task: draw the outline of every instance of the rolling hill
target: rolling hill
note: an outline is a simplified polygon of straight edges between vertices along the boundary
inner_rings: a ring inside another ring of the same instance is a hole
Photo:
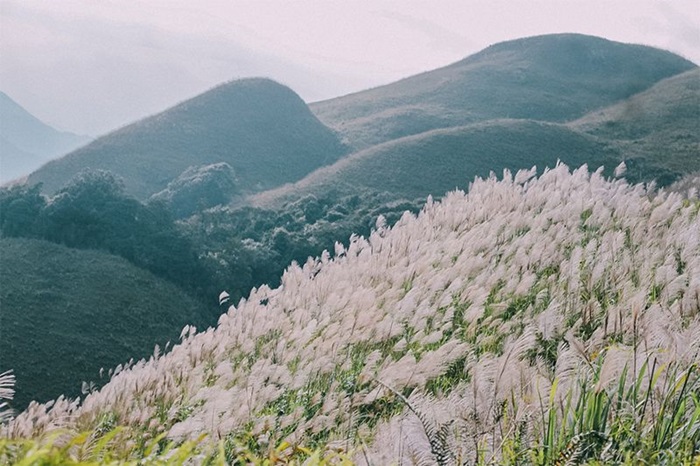
[[[629,172],[627,176],[637,180],[648,179],[650,173],[656,173],[655,178],[663,185],[669,184],[682,175],[700,170],[700,69],[695,69],[663,80],[647,90],[614,105],[591,113],[568,124],[570,128],[586,133],[617,148],[624,155]]]
[[[223,162],[232,166],[238,181],[237,189],[243,193],[260,191],[298,180],[316,168],[333,162],[347,152],[334,133],[319,122],[300,98],[288,88],[267,79],[245,79],[224,84],[161,113],[115,131],[60,159],[49,163],[29,176],[29,184],[44,183],[45,192],[52,193],[64,185],[77,173],[87,168],[108,170],[123,179],[127,193],[143,200],[163,190],[186,170]]]
[[[507,118],[562,122],[578,118],[596,109],[610,105],[648,88],[662,79],[696,68],[694,64],[672,53],[649,47],[618,43],[595,37],[573,34],[557,34],[520,39],[496,44],[449,66],[407,78],[391,84],[346,96],[312,104],[311,109],[323,123],[337,130],[356,148],[363,149],[382,142],[439,128],[464,125],[483,120]]]
[[[31,400],[46,401],[63,394],[73,397],[81,395],[81,381],[86,380],[101,384],[99,373],[101,366],[108,370],[133,358],[140,358],[152,353],[155,344],[165,345],[167,341],[176,342],[180,330],[185,324],[199,323],[205,313],[200,304],[169,283],[133,265],[121,258],[102,252],[74,249],[39,240],[0,238],[0,284],[0,373],[12,368],[17,376],[15,408],[24,409]]]
[[[294,184],[259,194],[250,198],[253,205],[266,206],[278,205],[283,200],[289,200],[309,194],[324,196],[326,191],[339,191],[349,194],[365,190],[384,193],[395,199],[408,199],[425,198],[429,195],[438,196],[458,187],[463,188],[477,176],[488,176],[491,171],[500,173],[506,168],[515,170],[535,166],[540,168],[556,166],[557,160],[573,165],[588,164],[595,168],[603,164],[610,170],[621,162],[620,154],[589,136],[576,132],[562,125],[524,120],[492,120],[465,126],[435,130],[381,144],[349,156],[328,167],[320,169]]]
[[[252,196],[249,200],[255,205],[268,207],[309,194],[324,196],[329,192],[339,190],[348,193],[362,189],[387,193],[397,199],[424,198],[428,195],[438,196],[455,187],[465,188],[473,176],[487,176],[490,171],[500,172],[504,167],[514,170],[534,165],[541,169],[554,166],[557,160],[576,166],[586,163],[592,168],[604,165],[609,171],[624,160],[627,166],[626,177],[633,182],[656,180],[663,187],[688,174],[700,171],[700,69],[694,69],[662,80],[648,89],[567,123],[554,123],[522,119],[493,119],[467,125],[427,131],[416,135],[400,138],[359,151],[313,173],[296,183]]]
[[[80,136],[67,132],[60,132],[42,122],[28,112],[6,94],[0,91],[0,154],[0,184],[28,175],[43,164],[52,159],[65,154],[83,144],[87,143],[90,139],[84,136]]]
[[[45,191],[52,193],[85,168],[109,170],[124,179],[127,193],[144,201],[154,194],[158,198],[176,198],[188,193],[173,192],[186,179],[200,182],[191,173],[204,173],[221,162],[231,166],[235,182],[227,191],[239,199],[298,181],[318,169],[340,185],[375,186],[386,178],[398,180],[386,192],[398,187],[397,197],[439,195],[477,175],[487,175],[489,170],[555,163],[560,154],[575,166],[584,162],[614,164],[625,158],[635,180],[647,179],[656,171],[663,183],[671,183],[685,164],[650,163],[647,154],[659,147],[627,141],[626,129],[605,122],[606,131],[595,130],[593,120],[603,125],[601,109],[624,104],[635,94],[650,106],[665,105],[670,108],[684,103],[688,117],[682,131],[670,123],[655,132],[685,144],[686,153],[693,153],[692,105],[679,97],[698,92],[692,86],[695,64],[666,51],[576,34],[557,34],[521,39],[497,44],[454,64],[381,87],[311,105],[311,110],[290,90],[265,78],[230,82],[161,113],[110,134],[61,159],[48,164],[30,176],[29,183],[43,182]],[[685,78],[665,84],[669,90],[649,89],[664,79],[686,72]],[[440,183],[430,183],[432,171],[441,169],[450,175],[458,173],[468,178],[436,176]],[[410,157],[422,157],[419,153],[442,157],[444,161],[415,163]],[[211,204],[210,199],[184,199],[191,206]],[[345,161],[351,150],[340,142],[339,136],[356,151]],[[391,150],[409,153],[404,162]],[[606,118],[617,118],[621,113],[611,109]],[[330,184],[313,173],[309,179]],[[418,176],[414,170],[426,167],[430,170]],[[645,140],[668,143],[659,136]],[[181,214],[193,212],[189,205]],[[554,127],[575,120],[567,127]],[[523,162],[509,165],[510,159]],[[338,161],[338,167],[325,168]],[[308,179],[299,184],[308,187]]]

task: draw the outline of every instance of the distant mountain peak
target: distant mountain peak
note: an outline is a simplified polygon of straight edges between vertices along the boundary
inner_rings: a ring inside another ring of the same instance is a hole
[[[212,100],[219,99],[237,99],[240,103],[266,100],[270,101],[281,100],[293,101],[298,104],[304,106],[303,100],[291,89],[271,79],[262,77],[233,80],[220,84],[201,94],[185,101],[181,104],[172,108],[175,109],[182,106],[206,104]]]
[[[620,43],[597,37],[578,34],[550,34],[519,39],[498,43],[448,66],[403,79],[397,82],[362,92],[313,104],[311,108],[324,123],[340,132],[357,148],[364,148],[393,139],[449,126],[457,126],[498,118],[531,119],[554,122],[567,122],[593,110],[607,106],[649,88],[661,80],[697,67],[693,63],[673,53],[646,46]]]
[[[490,46],[478,53],[462,60],[457,64],[465,64],[503,53],[516,53],[521,59],[532,61],[555,68],[559,67],[569,71],[594,74],[606,72],[615,73],[624,70],[641,74],[640,82],[644,80],[644,75],[655,68],[678,65],[685,71],[697,65],[670,52],[648,46],[618,42],[595,36],[572,33],[563,33],[534,36],[502,42]]]
[[[602,37],[577,33],[553,33],[551,34],[544,34],[508,40],[495,43],[487,47],[478,53],[470,56],[475,56],[491,52],[509,49],[514,50],[520,49],[526,47],[558,47],[564,45],[570,45],[603,46],[609,44],[622,44],[622,43],[610,40]]]
[[[4,92],[0,91],[0,156],[0,183],[4,183],[17,178],[28,175],[31,171],[36,169],[49,160],[66,153],[89,141],[89,137],[59,131],[51,127],[31,114]]]
[[[162,190],[189,167],[209,165],[222,162],[229,164],[237,174],[242,192],[255,192],[298,180],[316,168],[333,162],[347,151],[336,135],[316,118],[302,99],[289,88],[266,78],[249,78],[224,83],[160,113],[103,136],[87,146],[47,165],[30,176],[30,183],[43,182],[46,192],[55,192],[76,173],[86,167],[111,171],[125,180],[127,192],[141,199],[145,199]]]

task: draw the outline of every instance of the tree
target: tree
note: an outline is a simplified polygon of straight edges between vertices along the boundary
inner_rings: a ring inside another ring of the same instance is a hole
[[[46,200],[41,193],[41,185],[37,185],[29,187],[23,185],[0,189],[0,232],[2,236],[11,237],[37,237],[41,235],[41,213],[46,205]]]
[[[223,162],[199,167],[190,167],[167,185],[166,189],[155,194],[151,197],[151,201],[162,201],[178,219],[190,216],[199,211],[219,205],[227,204],[238,190],[234,170],[229,164]]]

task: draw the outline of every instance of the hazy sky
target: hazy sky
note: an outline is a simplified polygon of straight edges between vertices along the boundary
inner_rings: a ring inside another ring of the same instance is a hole
[[[290,86],[309,102],[371,87],[454,62],[491,44],[514,38],[556,32],[577,32],[665,48],[700,64],[700,7],[697,0],[420,0],[274,0],[0,0],[0,88],[40,119],[62,130],[97,135],[161,110],[224,81],[245,76],[268,76]]]

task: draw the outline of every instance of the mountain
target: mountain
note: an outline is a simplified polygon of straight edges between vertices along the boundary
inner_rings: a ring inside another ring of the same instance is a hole
[[[407,78],[394,83],[342,97],[312,104],[311,109],[323,123],[337,130],[356,148],[361,149],[386,141],[439,128],[461,126],[479,121],[504,118],[529,119],[553,122],[563,122],[578,118],[591,111],[611,104],[647,89],[662,79],[695,68],[694,64],[672,53],[645,46],[625,44],[579,34],[555,34],[514,40],[493,45],[452,65]]]
[[[14,407],[24,409],[32,399],[44,402],[63,394],[73,397],[81,395],[81,381],[93,381],[101,385],[99,371],[102,366],[107,370],[134,358],[140,358],[152,354],[155,344],[165,345],[167,341],[175,342],[183,325],[201,322],[202,306],[173,285],[131,264],[123,259],[103,252],[74,249],[41,240],[1,238],[0,255],[2,262],[0,269],[0,333],[0,373],[12,368],[17,378]]]
[[[244,193],[255,192],[298,180],[314,169],[336,161],[346,150],[333,132],[321,124],[299,97],[288,88],[267,79],[245,79],[224,84],[161,113],[115,131],[60,159],[51,162],[30,175],[29,183],[44,183],[45,192],[52,193],[68,182],[75,174],[87,168],[108,170],[123,179],[127,193],[143,200],[165,189],[169,183],[188,170],[223,162],[231,165],[238,180],[237,189]]]
[[[0,183],[4,183],[29,174],[46,162],[68,152],[89,141],[88,137],[58,131],[37,119],[4,93],[0,91],[0,157]]]
[[[388,193],[395,199],[412,199],[438,195],[456,187],[464,188],[474,176],[487,176],[490,171],[500,172],[505,168],[515,170],[535,165],[540,169],[554,166],[558,159],[574,167],[586,163],[593,169],[603,165],[610,171],[624,160],[627,167],[626,177],[634,182],[655,180],[664,186],[690,173],[700,171],[700,69],[696,68],[662,80],[645,90],[569,122],[556,123],[524,119],[490,119],[463,126],[450,126],[388,141],[354,153],[330,166],[321,168],[296,183],[250,197],[252,204],[269,207],[309,194],[325,198],[329,192],[340,191],[346,193],[362,189]],[[506,43],[494,49],[500,50],[507,45],[512,48],[514,44]],[[581,84],[572,79],[572,89]],[[560,38],[555,35],[551,40],[556,44]],[[636,82],[629,77],[628,88]],[[574,37],[587,43],[589,38]],[[469,58],[467,64],[479,60]]]
[[[36,155],[21,149],[1,136],[0,139],[0,183],[3,184],[20,178],[25,175],[29,174],[33,170],[39,167],[44,162],[40,157]]]
[[[478,153],[480,169],[452,171],[467,176],[488,174],[492,154],[503,159],[491,168],[523,168],[541,160],[555,164],[558,154],[571,158],[575,152],[566,146],[568,139],[587,140],[588,147],[605,146],[602,154],[589,160],[592,165],[600,159],[617,163],[624,158],[640,160],[641,155],[630,153],[631,144],[617,144],[620,134],[605,138],[577,123],[561,129],[539,148],[536,141],[545,126],[553,133],[554,125],[515,123],[514,119],[562,125],[625,100],[649,89],[663,79],[697,68],[694,64],[674,54],[649,47],[618,43],[595,37],[573,34],[557,34],[516,40],[497,44],[454,64],[381,87],[310,105],[311,111],[291,90],[266,79],[249,79],[227,83],[164,112],[111,133],[61,159],[51,162],[30,176],[29,183],[43,182],[45,191],[52,194],[77,173],[87,168],[108,170],[123,178],[128,193],[144,201],[154,194],[158,198],[178,198],[202,191],[189,188],[176,196],[173,190],[194,172],[204,172],[216,164],[225,163],[232,167],[235,184],[229,191],[241,198],[296,182],[317,169],[333,164],[351,152],[338,137],[355,149],[353,161],[366,160],[370,154],[387,154],[391,146],[373,147],[386,143],[414,154],[416,147],[434,143],[429,153],[445,154],[440,144],[450,139],[429,132],[449,129],[455,133],[474,134],[484,128],[493,138],[476,138],[481,146],[460,148],[464,164],[468,153]],[[434,183],[419,189],[404,189],[412,196],[438,195],[458,185],[453,178],[439,177],[444,183]],[[379,172],[365,173],[376,181],[381,176],[415,177],[409,166],[381,166]],[[182,214],[190,214],[193,206],[210,204],[205,194],[183,200]],[[645,164],[640,168],[630,163],[630,173],[644,173],[661,167]],[[488,149],[489,144],[496,148],[514,148],[520,156]],[[533,163],[528,163],[520,146],[533,152]],[[523,164],[509,167],[508,158],[523,159]],[[501,142],[494,128],[503,128],[505,142]],[[373,183],[361,174],[357,178],[364,185]],[[666,181],[673,181],[674,173],[661,173]],[[514,141],[518,133],[530,141]],[[404,139],[409,136],[423,138],[419,141]],[[586,160],[566,160],[576,165]],[[571,131],[584,134],[562,136]]]
[[[573,458],[580,464],[693,463],[700,440],[697,357],[700,346],[700,219],[697,202],[683,202],[678,194],[650,193],[645,187],[560,165],[536,178],[534,169],[474,181],[468,193],[452,192],[439,202],[429,202],[418,216],[406,215],[391,229],[381,225],[367,238],[353,237],[348,247],[288,268],[278,289],[261,286],[221,317],[216,328],[201,332],[183,328],[183,341],[168,354],[145,360],[114,376],[104,388],[86,397],[81,405],[60,400],[52,407],[34,405],[4,429],[11,442],[50,443],[53,431],[85,431],[80,438],[132,461],[153,453],[140,439],[155,439],[171,459],[180,453],[207,464],[207,456],[219,456],[213,463],[263,463],[262,458],[293,459],[295,463],[323,464],[318,458],[350,457],[358,464],[462,464],[467,457],[476,464],[552,464]]]
[[[604,109],[590,113],[568,124],[570,128],[589,134],[615,147],[624,155],[630,176],[640,179],[648,178],[648,173],[656,173],[655,178],[662,184],[666,185],[685,174],[700,170],[700,69],[695,69],[663,80],[647,90]]]
[[[279,205],[282,200],[289,200],[311,194],[322,198],[329,191],[338,191],[348,194],[364,190],[387,193],[391,198],[412,200],[429,196],[439,196],[457,187],[464,188],[477,176],[488,176],[491,171],[500,173],[505,169],[517,170],[535,165],[540,168],[555,166],[558,160],[576,166],[586,163],[595,168],[605,164],[610,170],[621,162],[620,153],[591,137],[572,130],[563,125],[525,120],[492,120],[465,126],[434,130],[384,143],[351,155],[330,166],[317,170],[297,183],[253,196],[250,201],[255,205],[268,206]]]

